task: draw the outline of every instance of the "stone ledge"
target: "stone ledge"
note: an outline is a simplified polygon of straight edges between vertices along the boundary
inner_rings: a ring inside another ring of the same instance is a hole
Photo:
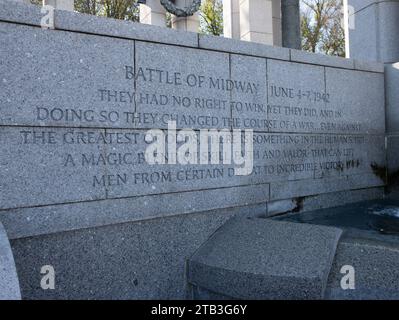
[[[335,178],[315,179],[300,180],[294,181],[271,182],[270,187],[271,192],[270,199],[272,200],[276,200],[299,197],[304,197],[340,191],[356,189],[368,188],[384,186],[384,182],[380,178],[373,174],[361,174],[359,175],[348,176]]]
[[[269,195],[269,184],[263,185],[245,186],[166,194],[128,198],[65,204],[28,208],[24,208],[0,211],[0,220],[7,228],[10,239],[53,233],[134,221],[140,221],[149,219],[221,209],[259,204],[264,208],[263,212],[266,213],[266,205]]]
[[[183,46],[190,47],[198,47],[198,37],[197,33],[181,31],[172,29],[133,22],[117,20],[117,19],[108,18],[66,11],[58,11],[57,9],[55,17],[55,28],[60,30],[81,32],[130,39],[135,40],[139,40]]]
[[[221,37],[205,35],[199,35],[199,48],[206,49],[214,50],[232,53],[248,55],[260,57],[276,59],[283,60],[289,60],[289,49],[281,47],[270,46],[258,43],[244,41]]]
[[[271,217],[283,214],[293,214],[299,212],[307,212],[326,208],[335,207],[339,204],[342,205],[363,201],[379,199],[383,199],[384,195],[384,187],[376,187],[374,188],[338,191],[303,197],[304,198],[298,197],[280,200],[271,201],[267,203],[267,215],[257,216],[258,217]]]
[[[384,64],[379,62],[369,61],[367,61],[355,59],[354,61],[355,65],[355,69],[358,70],[363,71],[367,71],[379,73],[384,73]]]
[[[197,286],[221,295],[241,299],[322,299],[338,242],[342,233],[340,229],[336,228],[293,223],[278,222],[267,219],[245,219],[233,218],[219,229],[188,261],[188,282],[192,285]]]
[[[32,25],[36,26],[40,26],[40,22],[43,16],[41,13],[41,9],[39,6],[30,4],[20,3],[16,1],[10,0],[0,0],[0,21],[11,22]]]
[[[350,69],[355,69],[355,64],[353,59],[349,59],[338,57],[334,57],[321,54],[312,53],[304,51],[291,49],[291,56],[290,60],[294,62],[298,62],[318,65],[335,67],[339,68]]]

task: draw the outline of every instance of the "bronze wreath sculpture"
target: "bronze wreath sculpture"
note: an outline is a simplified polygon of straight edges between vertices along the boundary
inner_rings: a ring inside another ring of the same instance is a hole
[[[195,12],[199,10],[201,4],[201,0],[193,0],[192,4],[190,6],[182,8],[177,7],[171,0],[160,0],[160,2],[165,9],[169,12],[173,14],[178,17],[185,17],[193,15]]]

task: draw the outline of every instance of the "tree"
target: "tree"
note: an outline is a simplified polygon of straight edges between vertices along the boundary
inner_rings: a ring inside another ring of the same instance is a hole
[[[74,3],[74,9],[78,12],[85,13],[95,15],[99,14],[98,13],[98,0],[75,0]]]
[[[342,0],[301,0],[301,22],[302,44],[303,50],[328,54],[328,55],[345,56],[345,41],[344,30],[341,22],[343,17],[342,10]]]
[[[74,0],[74,8],[77,12],[95,15],[108,17],[118,19],[134,21],[139,21],[139,5],[136,0]],[[36,4],[42,4],[42,0],[31,0],[31,3]]]
[[[218,36],[223,33],[223,3],[219,0],[205,0],[202,4],[199,12],[200,18],[200,29],[201,33],[209,34]]]
[[[79,12],[118,19],[125,20],[135,21],[139,21],[139,5],[136,0],[75,0],[75,10]]]

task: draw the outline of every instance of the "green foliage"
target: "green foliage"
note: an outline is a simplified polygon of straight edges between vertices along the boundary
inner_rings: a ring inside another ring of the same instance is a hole
[[[98,5],[99,1],[97,0],[75,0],[74,3],[74,9],[78,12],[95,15],[98,15],[99,11],[99,7]]]
[[[199,12],[200,18],[200,32],[205,34],[209,34],[218,36],[223,34],[223,3],[219,0],[205,0],[202,4]]]
[[[172,28],[172,14],[168,12],[166,12],[166,27],[168,28]]]
[[[342,0],[301,0],[301,22],[302,44],[303,50],[328,54],[328,55],[345,56],[345,39],[344,30],[341,23],[343,17],[342,10]]]
[[[109,17],[117,19],[135,21],[139,21],[139,5],[136,0],[75,0],[74,3],[76,11],[83,13],[91,14],[101,16]]]

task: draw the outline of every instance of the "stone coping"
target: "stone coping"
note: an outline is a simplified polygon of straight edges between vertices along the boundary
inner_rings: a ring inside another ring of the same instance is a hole
[[[325,55],[305,52],[281,47],[277,47],[220,37],[204,35],[137,23],[131,22],[60,10],[55,10],[55,29],[60,30],[100,35],[119,38],[146,41],[181,46],[206,49],[252,56],[326,66],[347,69],[384,73],[384,67],[383,63],[364,61],[334,57],[329,57]],[[16,23],[36,26],[40,26],[40,22],[43,16],[40,6],[23,4],[15,1],[5,0],[0,0],[0,21]]]

